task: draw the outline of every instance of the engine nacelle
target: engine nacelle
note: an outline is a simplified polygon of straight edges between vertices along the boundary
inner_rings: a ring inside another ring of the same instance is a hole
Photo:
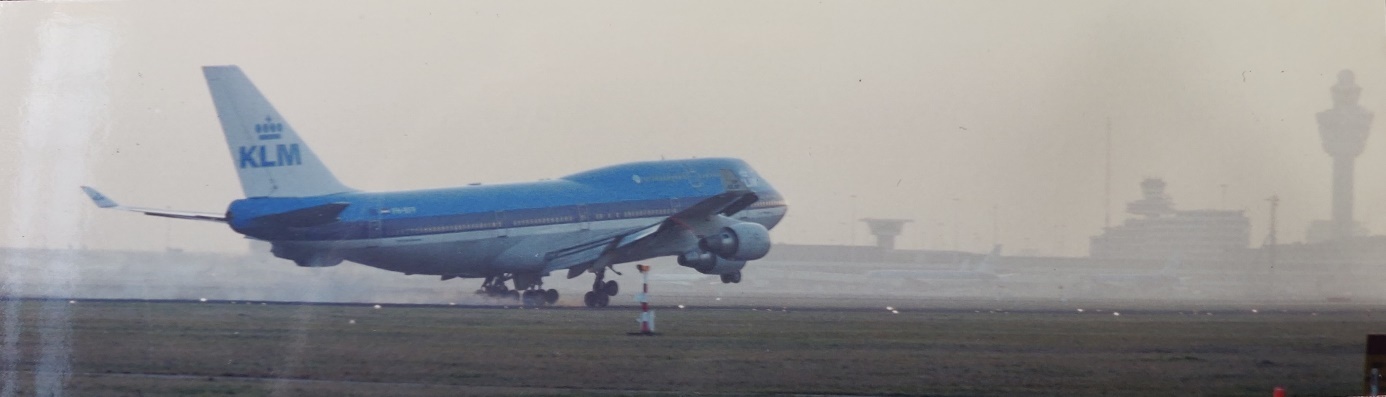
[[[746,265],[746,261],[731,260],[723,258],[709,252],[701,250],[693,250],[680,255],[677,260],[679,265],[692,268],[704,274],[728,274],[740,271]]]
[[[757,223],[749,222],[742,222],[723,228],[719,233],[705,237],[698,243],[701,249],[715,254],[726,259],[741,261],[755,260],[763,257],[770,251],[771,243],[768,231],[765,227]]]

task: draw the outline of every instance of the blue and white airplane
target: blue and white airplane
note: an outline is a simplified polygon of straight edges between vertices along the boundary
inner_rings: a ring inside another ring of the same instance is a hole
[[[270,242],[273,254],[306,267],[334,266],[345,260],[400,273],[484,279],[480,293],[501,297],[522,298],[527,305],[552,304],[558,300],[558,291],[541,289],[544,276],[563,270],[570,279],[588,272],[596,274],[592,289],[583,299],[587,307],[605,307],[620,288],[614,280],[604,281],[605,271],[614,265],[664,256],[677,256],[677,262],[705,274],[718,275],[724,283],[738,283],[745,263],[767,255],[771,242],[768,232],[787,214],[785,200],[743,160],[721,158],[640,162],[605,167],[546,181],[411,191],[368,193],[349,188],[338,180],[237,66],[208,66],[203,69],[246,198],[233,201],[222,215],[121,206],[90,187],[81,187],[99,207],[133,211],[155,216],[225,223],[248,238]]]

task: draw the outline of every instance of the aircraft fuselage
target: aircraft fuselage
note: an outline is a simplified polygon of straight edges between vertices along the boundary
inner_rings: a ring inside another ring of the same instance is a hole
[[[237,232],[275,244],[276,254],[284,257],[324,255],[402,273],[470,277],[542,271],[546,260],[541,253],[576,244],[610,233],[653,224],[723,191],[719,172],[726,168],[738,174],[761,199],[733,217],[773,228],[787,212],[783,198],[744,162],[736,159],[716,158],[619,164],[546,181],[383,193],[352,192],[321,196],[281,198],[269,197],[241,199],[233,202],[227,212],[228,223]],[[345,206],[332,222],[316,225],[287,226],[282,222],[264,222],[262,217],[333,204]]]

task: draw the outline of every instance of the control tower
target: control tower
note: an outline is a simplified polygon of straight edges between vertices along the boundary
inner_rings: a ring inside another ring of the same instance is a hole
[[[1174,209],[1172,200],[1165,192],[1166,183],[1161,178],[1147,178],[1142,181],[1141,187],[1143,199],[1128,203],[1126,211],[1132,214],[1139,215],[1151,218],[1174,215],[1176,212]]]
[[[1362,88],[1355,83],[1355,74],[1349,70],[1343,70],[1338,75],[1338,82],[1330,89],[1334,107],[1318,113],[1317,120],[1324,150],[1334,158],[1332,188],[1332,215],[1330,236],[1332,240],[1342,240],[1352,236],[1356,225],[1353,218],[1354,202],[1354,177],[1355,159],[1363,152],[1374,114],[1358,104]]]
[[[861,220],[867,224],[873,234],[877,239],[877,247],[886,250],[893,250],[895,247],[895,239],[902,233],[903,225],[908,222],[912,222],[912,220],[904,219],[890,219],[866,218]]]

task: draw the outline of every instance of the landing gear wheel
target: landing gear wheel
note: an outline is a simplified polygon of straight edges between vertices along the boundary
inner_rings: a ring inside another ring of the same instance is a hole
[[[595,307],[607,307],[609,303],[609,296],[601,294],[594,294],[594,299]]]
[[[559,292],[555,289],[550,289],[543,292],[543,301],[547,304],[551,305],[556,303],[559,298]]]
[[[608,296],[616,296],[619,292],[619,284],[614,280],[607,281],[603,286],[602,291]]]
[[[588,307],[596,307],[595,302],[594,296],[596,296],[595,292],[591,291],[587,291],[584,296],[584,305]]]
[[[521,299],[521,296],[520,291],[516,290],[510,290],[510,291],[502,293],[502,296],[505,296],[513,300],[517,300],[517,301]]]
[[[500,276],[489,276],[483,283],[480,290],[476,293],[495,298],[504,298],[508,296],[509,289],[505,284],[507,278]]]
[[[739,283],[741,280],[741,272],[737,271],[732,273],[724,274],[720,275],[721,281],[726,284],[733,283]]]
[[[544,300],[543,293],[542,291],[534,290],[526,291],[522,294],[522,301],[524,306],[530,307],[541,306]]]

